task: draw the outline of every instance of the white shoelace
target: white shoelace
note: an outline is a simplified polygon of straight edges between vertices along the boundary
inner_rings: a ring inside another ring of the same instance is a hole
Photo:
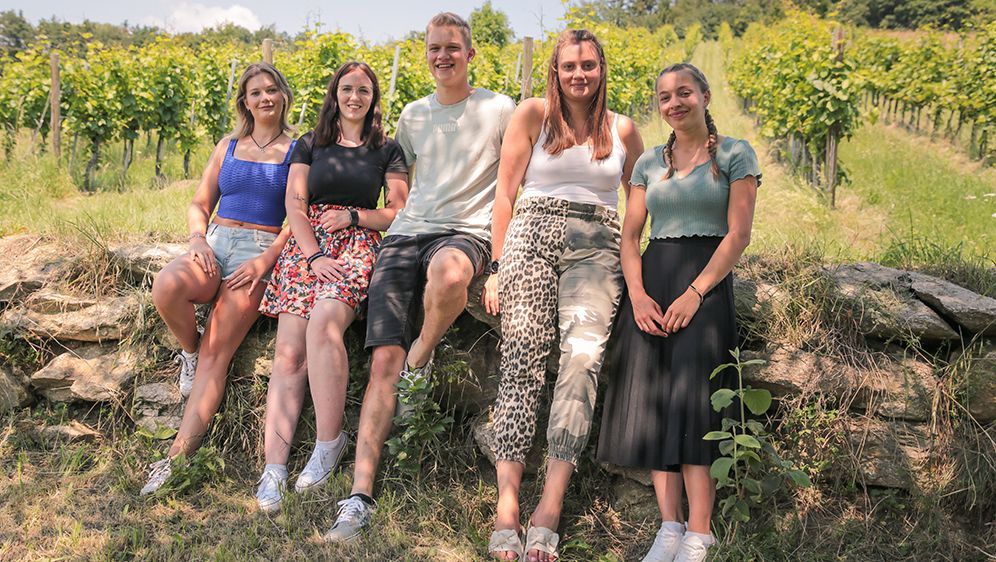
[[[343,522],[349,522],[362,521],[365,517],[369,508],[363,500],[356,496],[352,496],[340,501],[336,503],[339,507],[336,523]]]
[[[147,484],[143,487],[143,491],[148,490],[147,494],[158,490],[165,482],[171,474],[171,459],[167,457],[149,465],[150,472]]]

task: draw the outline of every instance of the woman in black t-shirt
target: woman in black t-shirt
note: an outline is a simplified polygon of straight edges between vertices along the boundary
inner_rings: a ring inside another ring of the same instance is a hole
[[[384,135],[381,124],[380,93],[376,76],[367,64],[352,61],[339,68],[328,87],[315,130],[300,138],[290,161],[286,205],[292,235],[279,258],[261,305],[262,313],[279,318],[275,355],[268,391],[264,439],[266,463],[257,493],[258,504],[264,512],[278,509],[287,480],[286,462],[303,403],[305,389],[309,384],[315,408],[317,433],[315,449],[294,487],[299,493],[325,483],[342,456],[347,440],[342,424],[349,370],[343,336],[366,292],[380,238],[379,231],[386,230],[407,199],[408,173],[401,146]],[[381,188],[385,188],[385,208],[377,208]]]

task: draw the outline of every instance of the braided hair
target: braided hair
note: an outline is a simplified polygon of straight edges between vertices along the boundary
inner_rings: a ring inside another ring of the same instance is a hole
[[[718,133],[713,118],[707,108],[704,116],[708,135],[707,146],[711,162],[711,170],[714,176],[718,178],[720,172],[717,159],[718,141]],[[710,88],[707,80],[703,73],[696,67],[688,63],[678,63],[665,68],[658,76],[658,80],[663,76],[672,72],[687,71],[696,82],[703,94],[709,92]],[[667,167],[667,172],[664,179],[669,179],[674,175],[675,171],[673,152],[674,145],[676,141],[676,133],[672,131],[665,146],[664,153],[664,163]]]

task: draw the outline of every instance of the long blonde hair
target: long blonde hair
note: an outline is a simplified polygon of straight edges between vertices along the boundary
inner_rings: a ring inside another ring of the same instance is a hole
[[[579,139],[575,139],[573,132],[568,125],[570,118],[558,77],[559,55],[563,46],[570,44],[590,43],[595,49],[598,56],[601,73],[600,82],[596,94],[592,100],[587,119],[587,128],[592,141],[593,153],[593,160],[604,160],[612,153],[613,141],[608,117],[607,100],[607,65],[602,47],[594,34],[587,30],[574,30],[568,29],[561,33],[552,54],[549,66],[546,92],[547,112],[543,122],[547,136],[543,146],[544,150],[551,155],[556,155],[577,144]]]
[[[257,62],[249,65],[239,79],[235,103],[237,114],[236,124],[232,132],[233,138],[242,138],[251,134],[254,129],[254,118],[245,104],[247,93],[247,84],[250,79],[262,73],[268,74],[275,82],[283,99],[283,105],[280,116],[280,125],[281,131],[288,132],[293,130],[289,124],[287,118],[293,98],[293,94],[286,79],[273,65],[263,62]]]

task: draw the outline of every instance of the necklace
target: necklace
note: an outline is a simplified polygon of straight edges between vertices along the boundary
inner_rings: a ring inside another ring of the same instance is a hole
[[[281,131],[269,141],[262,145],[258,143],[252,134],[250,134],[250,137],[260,152],[264,151],[266,147],[267,147],[275,141],[281,136],[282,136],[283,132]]]

